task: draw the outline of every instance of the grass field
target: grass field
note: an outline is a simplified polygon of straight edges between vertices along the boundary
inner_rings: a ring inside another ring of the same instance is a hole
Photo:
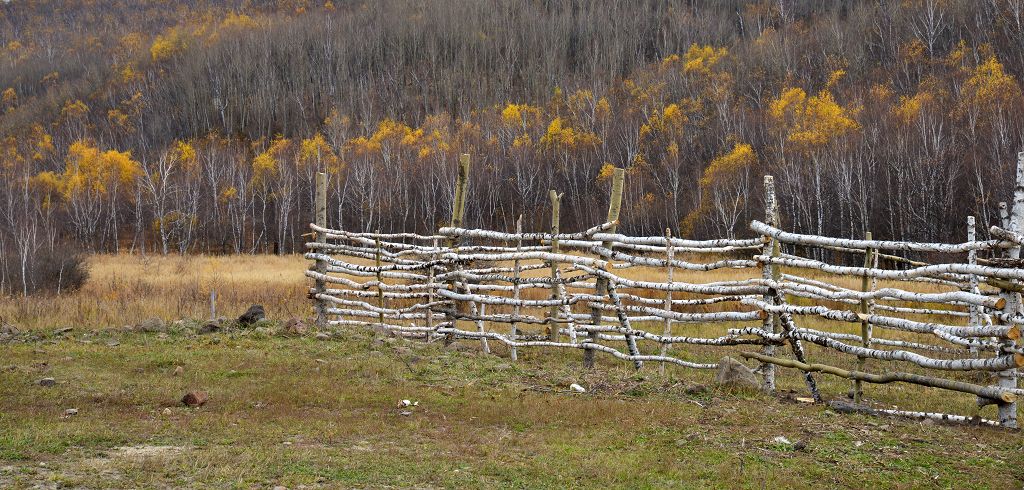
[[[843,415],[793,400],[804,393],[795,373],[782,375],[780,397],[707,388],[712,373],[677,369],[637,371],[603,356],[592,373],[580,370],[580,353],[520,352],[520,362],[510,363],[499,348],[494,356],[481,354],[475,342],[458,342],[452,347],[398,339],[363,331],[339,331],[329,340],[281,335],[276,324],[198,336],[195,322],[178,323],[162,333],[140,333],[122,328],[146,318],[206,318],[210,287],[218,289],[218,311],[234,317],[254,301],[265,304],[273,321],[308,314],[302,259],[297,257],[149,258],[98,256],[92,260],[92,279],[83,290],[60,298],[4,299],[0,307],[4,321],[17,323],[24,333],[0,346],[0,487],[149,488],[153,487],[424,488],[692,488],[847,487],[936,488],[1020,486],[1024,472],[1015,462],[1024,444],[1018,432],[983,427],[951,426],[892,418]],[[867,386],[873,403],[972,414],[972,398],[903,385]],[[185,408],[178,400],[191,389],[208,391],[211,401],[201,408]],[[819,379],[825,396],[840,397],[849,382],[831,377]],[[420,402],[412,409],[397,408],[403,398]],[[585,395],[569,391],[571,382],[589,388]],[[57,380],[52,388],[37,385],[44,376]],[[803,447],[776,442],[779,435]],[[979,412],[991,418],[994,407]]]

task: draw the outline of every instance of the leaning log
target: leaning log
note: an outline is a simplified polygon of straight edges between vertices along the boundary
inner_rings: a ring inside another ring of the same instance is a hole
[[[894,372],[883,374],[875,374],[858,371],[851,371],[836,367],[817,363],[808,364],[794,360],[770,357],[756,352],[742,352],[740,356],[784,367],[793,368],[808,372],[820,372],[834,375],[853,380],[858,380],[878,384],[885,384],[895,382],[902,382],[966,393],[998,401],[1000,403],[1011,403],[1017,400],[1017,395],[1010,392],[996,387],[982,386],[964,382],[900,372]]]

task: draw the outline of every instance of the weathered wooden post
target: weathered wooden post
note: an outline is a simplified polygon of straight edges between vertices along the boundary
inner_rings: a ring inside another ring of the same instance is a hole
[[[428,269],[427,288],[427,305],[433,305],[435,298],[434,294],[435,266],[431,265]],[[428,343],[432,340],[433,331],[433,306],[427,308],[426,313],[425,324],[428,329],[424,337],[424,341]],[[432,239],[432,251],[430,259],[432,263],[437,261],[439,243],[436,237]]]
[[[980,320],[979,307],[974,304],[969,304],[969,326],[975,327],[980,326]],[[973,243],[976,239],[976,220],[974,216],[967,216],[967,241]],[[975,274],[969,274],[969,282],[971,293],[980,294],[979,287],[979,280]],[[968,261],[969,265],[973,266],[977,265],[977,251],[972,248],[968,253]],[[976,345],[972,344],[970,347],[970,352],[974,357],[978,357],[979,351]]]
[[[622,196],[624,188],[624,182],[625,170],[621,168],[616,168],[613,174],[610,201],[606,221],[614,223],[607,233],[616,233],[621,208]],[[598,277],[596,281],[596,290],[595,294],[599,296],[608,294],[608,279],[604,277]],[[587,348],[584,353],[583,367],[587,369],[593,368],[594,360],[594,351]],[[601,325],[602,310],[598,308],[591,308],[591,323],[596,326]],[[592,330],[588,335],[589,341],[596,343],[598,339],[598,332]],[[611,242],[606,241],[601,243],[603,248],[609,248],[613,246]]]
[[[672,242],[672,235],[671,228],[665,228],[666,250],[666,256],[667,282],[669,286],[669,290],[667,291],[664,306],[665,311],[672,312],[672,292],[671,287],[673,283],[673,272],[674,246]],[[664,321],[663,337],[671,336],[673,320],[667,317]],[[670,344],[666,343],[662,343],[660,349],[660,355],[663,357],[667,355],[669,350]],[[659,364],[659,373],[665,375],[665,361]]]
[[[477,330],[480,334],[486,334],[486,327],[483,319],[486,315],[486,303],[481,303],[478,310],[476,307],[474,302],[473,313],[477,318],[476,322]],[[491,353],[487,337],[485,336],[481,336],[480,340],[483,351],[486,355]]]
[[[765,221],[768,226],[777,227],[777,206],[773,176],[767,174],[764,178],[765,202]],[[764,389],[771,392],[776,389],[775,374],[775,365],[765,362],[762,366]],[[763,324],[764,329],[773,334],[778,334],[777,315],[771,314],[766,317]],[[764,236],[763,254],[767,256],[774,253],[774,239],[768,236]],[[774,265],[769,262],[764,265],[762,276],[766,281],[774,279]],[[765,356],[773,357],[775,353],[775,345],[764,345],[763,352]],[[774,300],[771,294],[765,294],[763,300],[770,305]]]
[[[461,154],[458,172],[454,199],[452,211],[451,227],[459,228],[463,226],[465,210],[465,205],[468,188],[470,161],[470,154]],[[450,241],[449,246],[453,247],[456,245],[454,237]]]
[[[551,232],[552,237],[551,246],[551,251],[556,254],[560,252],[559,241],[557,237],[559,233],[560,211],[560,200],[562,196],[554,190],[550,190],[549,195],[551,202]],[[549,324],[548,340],[553,341],[559,341],[559,326],[557,320],[559,309],[559,305],[551,305],[549,311]],[[550,262],[551,288],[551,299],[559,299],[557,282],[559,278],[558,269],[559,265],[557,261],[553,260]]]
[[[216,290],[211,288],[210,295],[210,320],[216,320],[217,317],[216,312]]]
[[[867,297],[861,299],[860,303],[861,323],[861,334],[862,346],[866,348],[871,348],[872,328],[871,323],[866,319],[870,311],[870,306]],[[854,403],[861,403],[863,395],[863,385],[861,379],[855,379],[853,388],[854,394]],[[863,264],[864,269],[868,269],[872,267],[874,250],[869,247],[865,249],[865,256]],[[862,278],[861,291],[865,294],[869,292],[871,284],[869,275],[866,270]],[[857,357],[857,370],[863,373],[865,365],[865,359],[862,355]],[[872,233],[868,230],[865,234],[865,240],[872,241]]]
[[[316,272],[321,275],[315,279],[314,306],[316,317],[316,324],[319,329],[325,329],[327,325],[327,302],[315,296],[326,292],[326,283],[323,278],[327,271],[327,262],[321,259],[317,259],[315,264]],[[315,207],[315,224],[322,228],[327,228],[327,174],[319,171],[316,176]],[[328,243],[326,233],[316,232],[316,242],[322,244]],[[326,254],[325,248],[319,248],[317,254]]]
[[[1013,232],[1021,233],[1024,222],[1024,151],[1018,154],[1013,202],[1010,212],[1008,229]],[[1000,425],[1013,428],[1017,428],[1017,403],[1002,403],[997,407]],[[1000,294],[1006,301],[1004,308],[1004,314],[1011,318],[1018,316],[1021,310],[1021,296],[1017,293],[1003,289]],[[998,384],[999,388],[1013,389],[1017,388],[1016,368],[999,372]],[[1012,259],[1019,259],[1021,251],[1019,246],[1008,249],[1008,256]],[[1016,346],[1016,342],[1010,338],[1004,341],[1007,347],[1012,348]],[[1013,356],[1014,352],[1001,351],[999,356]]]
[[[456,228],[461,228],[463,225],[466,199],[468,188],[470,161],[470,154],[461,154],[460,159],[458,172],[450,226]],[[458,249],[456,238],[452,237],[447,240],[448,247],[457,253]],[[449,315],[448,319],[450,320],[452,328],[457,328],[458,322],[457,315]],[[460,301],[455,306],[457,313],[464,313],[465,306]],[[448,334],[445,338],[445,344],[451,343],[454,339],[454,334]],[[449,282],[449,285],[453,291],[456,289],[456,281],[453,277]],[[460,271],[462,266],[457,266]]]
[[[1000,220],[1000,226],[1004,229],[1009,229],[1010,223],[1010,217],[1008,209],[1008,206],[1006,202],[999,202],[998,205]]]
[[[513,279],[513,299],[515,303],[513,307],[513,320],[511,324],[510,336],[512,341],[517,341],[518,337],[518,325],[516,320],[520,315],[521,309],[518,303],[520,298],[520,289],[521,261],[518,257],[522,250],[522,215],[520,214],[517,219],[515,232],[517,236],[516,254],[516,258],[514,262]],[[510,347],[510,359],[514,361],[518,360],[517,353],[517,349],[514,345]]]
[[[379,323],[382,328],[385,323],[384,312],[384,295],[382,265],[382,249],[380,236],[380,230],[378,229],[375,233],[379,236],[375,237],[376,250],[375,251],[375,264],[376,270],[377,292],[378,305],[379,310],[378,315]]]

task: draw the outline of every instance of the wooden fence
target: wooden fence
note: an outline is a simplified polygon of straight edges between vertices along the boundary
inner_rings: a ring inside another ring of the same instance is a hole
[[[592,368],[596,352],[642,367],[646,362],[709,370],[718,366],[712,348],[729,346],[742,357],[759,362],[765,389],[775,390],[776,366],[800,370],[812,398],[821,401],[813,372],[849,378],[856,403],[862,401],[863,383],[901,382],[977,395],[978,406],[997,405],[998,419],[979,422],[1016,428],[1017,368],[1024,365],[1024,351],[1017,343],[1024,318],[1020,295],[1024,273],[1019,255],[1024,239],[1024,153],[1020,154],[1012,214],[1004,205],[1003,222],[989,230],[992,240],[977,240],[973,216],[967,219],[966,242],[952,244],[846,239],[789,233],[779,229],[772,177],[765,177],[766,220],[749,224],[757,239],[687,240],[670,236],[629,237],[616,232],[624,174],[615,172],[606,223],[578,233],[562,233],[558,224],[560,195],[551,191],[552,228],[546,233],[503,232],[462,227],[469,159],[462,157],[451,226],[428,236],[406,233],[358,233],[326,228],[326,177],[319,176],[315,240],[307,245],[312,266],[306,274],[316,282],[310,291],[320,327],[352,326],[382,329],[404,336],[435,340],[473,339],[488,353],[496,342],[515,361],[523,348],[581,350],[583,366]],[[892,413],[964,421],[966,416],[887,410]],[[836,361],[831,365],[811,362],[809,345]],[[691,323],[701,336],[675,334]],[[884,373],[865,372],[866,361]]]

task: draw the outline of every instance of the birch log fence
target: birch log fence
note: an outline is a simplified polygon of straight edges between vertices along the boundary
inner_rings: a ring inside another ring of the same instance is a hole
[[[780,229],[772,177],[765,177],[766,220],[749,223],[755,239],[688,240],[671,236],[628,236],[616,232],[624,172],[614,174],[607,222],[577,233],[563,233],[558,226],[559,194],[551,190],[552,220],[550,232],[506,232],[462,227],[470,157],[462,155],[451,224],[434,234],[353,232],[328,228],[321,207],[327,187],[318,183],[317,214],[306,258],[313,262],[306,274],[315,282],[310,291],[320,328],[347,326],[385,330],[401,336],[450,342],[460,339],[481,343],[485,353],[502,344],[512,360],[522,357],[524,349],[582,350],[584,367],[593,367],[594,355],[606,355],[641,369],[647,363],[713,370],[724,353],[759,363],[765,389],[775,390],[777,367],[798,370],[814,400],[821,401],[814,375],[829,375],[851,380],[850,394],[861,403],[866,383],[902,383],[976,395],[977,406],[997,405],[997,420],[971,418],[972,422],[1017,427],[1018,368],[1024,365],[1024,351],[1018,343],[1024,321],[1021,298],[1024,263],[1019,256],[1024,240],[1024,153],[1020,153],[1013,204],[1000,224],[989,229],[990,240],[977,240],[973,216],[968,218],[965,243],[930,243],[839,238],[791,233]],[[950,420],[968,420],[966,416],[884,409],[880,412]]]

